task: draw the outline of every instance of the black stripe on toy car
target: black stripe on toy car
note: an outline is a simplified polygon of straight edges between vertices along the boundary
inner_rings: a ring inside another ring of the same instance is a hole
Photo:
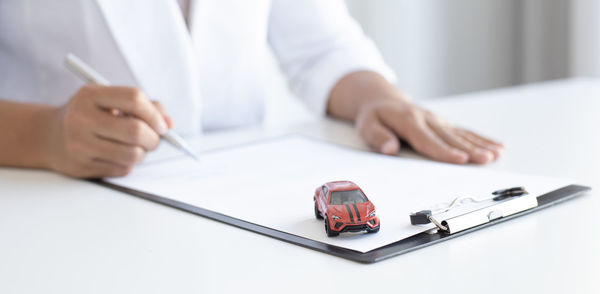
[[[351,222],[354,222],[354,219],[352,211],[349,205],[348,204],[344,205],[346,206],[350,219]]]
[[[353,204],[354,210],[355,210],[358,221],[361,222],[361,217],[358,209],[356,204]]]

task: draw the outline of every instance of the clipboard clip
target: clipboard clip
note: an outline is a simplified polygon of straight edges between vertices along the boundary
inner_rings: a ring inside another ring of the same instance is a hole
[[[536,197],[530,196],[524,187],[513,187],[492,192],[490,196],[478,199],[470,197],[458,197],[451,201],[447,206],[434,210],[428,209],[410,214],[411,225],[422,225],[432,223],[436,226],[431,233],[439,231],[450,234],[454,233],[519,212],[538,206]],[[461,205],[468,203],[481,203],[488,202],[492,205],[440,221],[435,216],[449,211]]]

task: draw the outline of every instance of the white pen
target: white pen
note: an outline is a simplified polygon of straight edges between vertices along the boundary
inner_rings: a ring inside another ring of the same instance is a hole
[[[65,58],[65,65],[74,73],[88,83],[92,83],[102,85],[109,86],[110,82],[72,53],[69,53]],[[160,137],[165,140],[197,161],[198,161],[198,157],[192,152],[185,140],[171,130],[169,130]]]

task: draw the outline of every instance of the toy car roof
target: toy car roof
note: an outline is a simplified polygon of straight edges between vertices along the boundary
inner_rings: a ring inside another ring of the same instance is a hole
[[[350,181],[333,181],[325,184],[326,187],[331,191],[343,191],[348,190],[361,189],[356,184]]]

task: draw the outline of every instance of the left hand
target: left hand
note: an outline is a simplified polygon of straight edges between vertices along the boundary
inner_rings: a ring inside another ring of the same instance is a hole
[[[488,163],[498,158],[504,150],[503,144],[477,134],[471,131],[455,126],[438,116],[413,104],[409,100],[395,99],[386,99],[384,100],[376,100],[363,104],[357,113],[355,121],[356,126],[362,138],[373,148],[379,152],[391,155],[396,154],[401,148],[399,138],[404,139],[418,152],[435,160],[451,163],[461,164],[469,162],[479,164]]]

